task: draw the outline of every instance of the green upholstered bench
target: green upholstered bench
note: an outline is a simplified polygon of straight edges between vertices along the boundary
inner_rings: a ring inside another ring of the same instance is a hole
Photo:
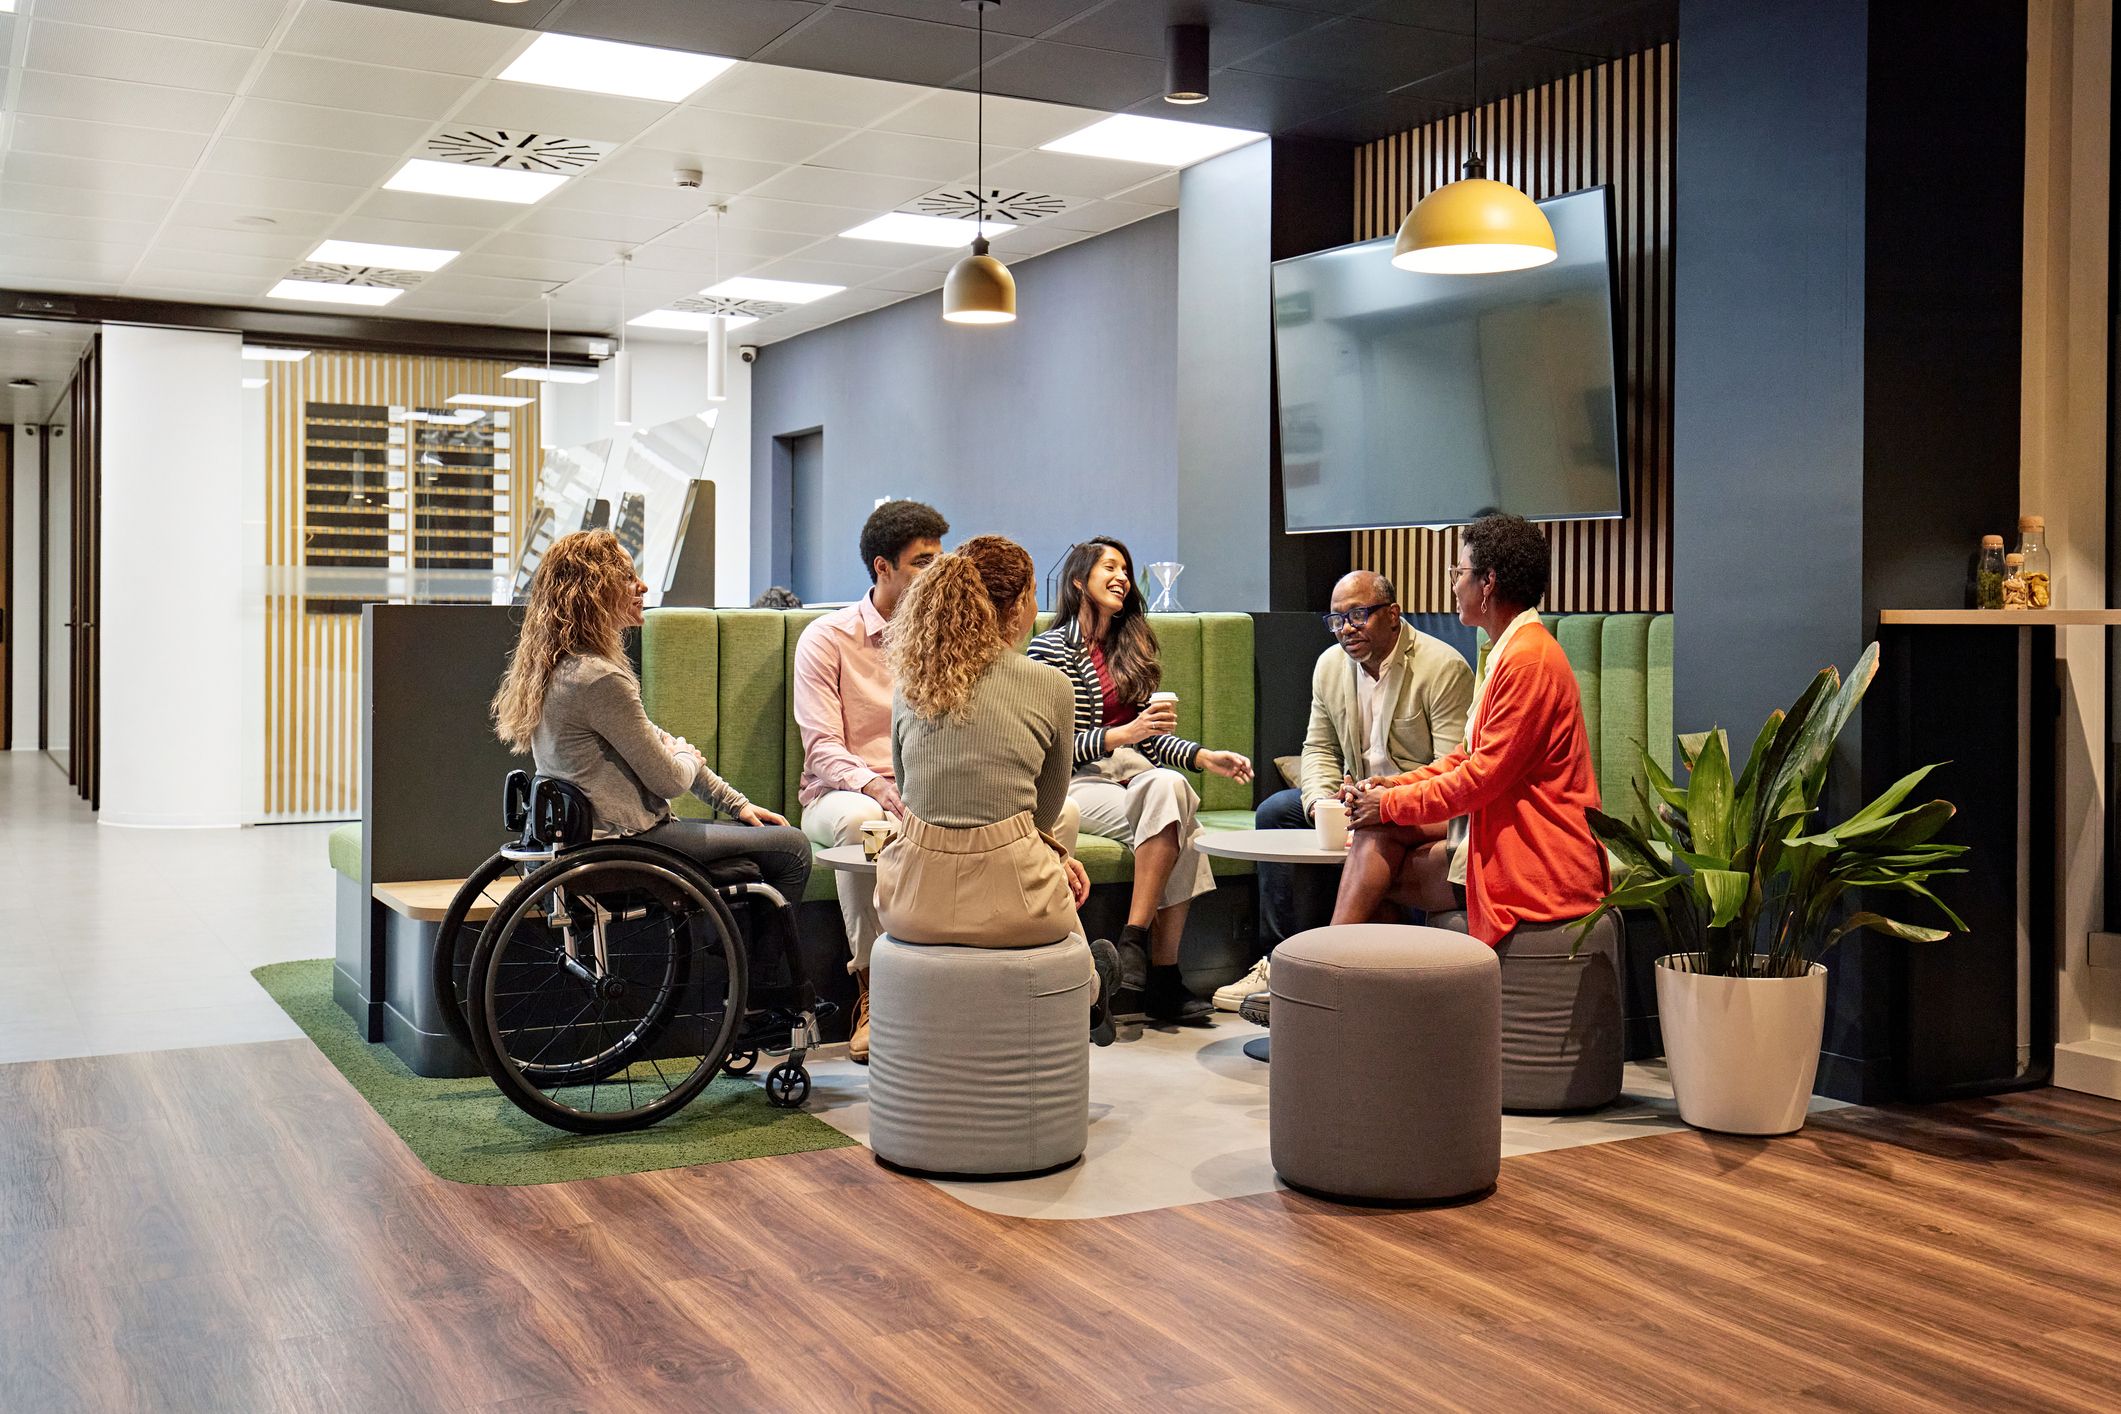
[[[1672,615],[1586,613],[1548,616],[1547,621],[1567,655],[1578,682],[1593,761],[1604,810],[1617,816],[1637,820],[1642,808],[1635,786],[1645,785],[1640,753],[1646,746],[1668,773],[1672,768],[1673,718]]]
[[[788,699],[795,648],[803,630],[825,610],[661,609],[648,612],[642,635],[642,690],[648,714],[661,726],[700,747],[710,765],[757,803],[801,823],[797,799],[803,751]],[[1245,614],[1151,615],[1162,649],[1165,688],[1180,694],[1180,733],[1218,747],[1254,753],[1253,621]],[[1252,828],[1252,786],[1205,773],[1189,773],[1202,797],[1202,824],[1209,829]],[[1131,879],[1132,853],[1120,843],[1084,834],[1077,849],[1094,884]],[[822,868],[813,871],[806,900],[835,898],[836,873]],[[1217,875],[1249,875],[1253,870],[1246,860],[1213,860]],[[677,814],[698,817],[710,812],[700,801],[677,801]]]

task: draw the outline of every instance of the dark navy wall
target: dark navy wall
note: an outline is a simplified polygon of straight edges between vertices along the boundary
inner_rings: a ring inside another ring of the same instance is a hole
[[[1175,556],[1177,548],[1176,316],[1178,216],[1158,216],[1010,267],[1018,283],[1019,318],[1012,326],[959,327],[941,320],[939,293],[924,296],[763,348],[752,371],[753,591],[787,579],[789,563],[786,457],[776,456],[775,437],[822,428],[827,496],[823,534],[845,549],[817,598],[852,599],[869,587],[856,547],[861,524],[880,497],[911,497],[935,504],[952,522],[951,543],[978,533],[1008,534],[1030,549],[1043,578],[1070,544],[1093,533],[1114,533],[1128,542],[1139,564]]]

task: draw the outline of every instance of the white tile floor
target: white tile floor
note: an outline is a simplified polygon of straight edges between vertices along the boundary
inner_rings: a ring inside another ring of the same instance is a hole
[[[331,955],[333,934],[333,875],[326,858],[327,825],[273,826],[223,830],[144,830],[102,826],[42,752],[0,752],[0,1062],[298,1038],[302,1034],[248,975],[263,963]]]

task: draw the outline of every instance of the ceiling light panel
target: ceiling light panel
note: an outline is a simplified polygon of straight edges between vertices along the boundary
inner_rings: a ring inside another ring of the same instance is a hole
[[[593,370],[561,367],[521,366],[510,370],[501,375],[504,379],[565,384],[585,384],[597,382],[599,374]]]
[[[788,281],[747,276],[729,278],[699,292],[706,296],[718,296],[742,300],[763,300],[792,305],[806,304],[842,292],[846,287],[842,285]]]
[[[244,389],[261,389],[269,386],[270,378],[263,377],[246,377],[241,380]]]
[[[259,362],[298,362],[308,358],[313,351],[305,349],[243,345],[241,352],[243,359]]]
[[[975,223],[972,219],[901,212],[893,212],[841,232],[844,238],[932,247],[954,247],[968,244],[976,233],[994,239],[1018,229],[1013,222],[989,220]]]
[[[1042,145],[1044,151],[1182,168],[1261,139],[1267,135],[1254,131],[1123,114],[1110,116],[1068,135]]]
[[[747,315],[718,315],[671,308],[650,311],[629,320],[629,326],[712,333],[715,318],[720,317],[726,320],[726,329],[732,330],[758,322],[756,317]]]
[[[280,300],[357,305],[376,307],[389,304],[404,294],[404,289],[319,282],[290,278],[282,280],[267,292],[267,298]]]
[[[464,406],[510,408],[525,406],[536,400],[532,397],[472,394],[456,394],[445,400],[448,404]]]
[[[432,272],[448,264],[461,253],[455,250],[329,239],[321,243],[308,256],[309,261],[409,271]]]
[[[561,175],[411,158],[384,185],[387,190],[430,195],[528,205],[547,197],[567,180]]]
[[[498,77],[504,81],[676,103],[684,101],[734,65],[735,59],[559,34],[540,34]]]

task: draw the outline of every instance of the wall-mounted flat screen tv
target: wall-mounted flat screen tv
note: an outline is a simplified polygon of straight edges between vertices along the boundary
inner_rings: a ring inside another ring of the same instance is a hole
[[[1598,186],[1540,203],[1555,231],[1558,259],[1534,270],[1488,275],[1430,275],[1402,271],[1391,264],[1392,239],[1370,241],[1276,262],[1271,271],[1285,525],[1293,532],[1459,524],[1495,508],[1539,520],[1617,518],[1627,514],[1616,390],[1616,302],[1609,189]]]

